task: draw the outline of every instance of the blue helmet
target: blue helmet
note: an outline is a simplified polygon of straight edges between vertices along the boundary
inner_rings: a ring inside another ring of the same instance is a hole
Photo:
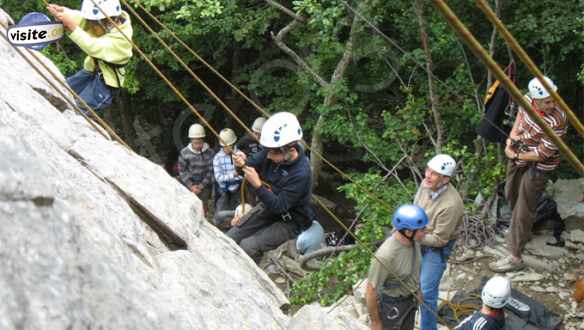
[[[392,223],[393,227],[397,230],[415,230],[423,228],[427,225],[429,221],[427,216],[424,210],[420,207],[416,205],[411,204],[407,204],[399,207],[394,213],[392,219]]]

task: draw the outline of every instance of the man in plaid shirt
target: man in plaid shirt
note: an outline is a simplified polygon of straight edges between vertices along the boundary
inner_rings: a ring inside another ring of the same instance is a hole
[[[193,124],[189,129],[188,135],[192,142],[182,149],[179,155],[179,178],[181,183],[200,198],[203,203],[205,210],[207,209],[207,203],[211,195],[213,180],[213,162],[214,152],[204,140],[206,136],[204,128],[199,124]]]
[[[235,145],[237,138],[233,130],[228,128],[226,128],[220,131],[220,144],[223,148],[214,156],[213,163],[214,174],[217,185],[218,191],[216,192],[219,196],[215,206],[215,212],[227,210],[234,210],[240,202],[239,193],[239,188],[243,179],[237,172],[233,163],[231,156],[234,151],[238,151]]]
[[[559,149],[544,132],[528,115],[524,109],[520,109],[506,144],[505,154],[510,159],[507,169],[505,193],[512,209],[512,217],[507,239],[509,256],[488,265],[493,272],[505,272],[518,270],[525,267],[520,255],[531,236],[531,232],[536,216],[536,211],[539,197],[545,189],[548,174],[558,166],[560,161]],[[553,99],[538,78],[533,78],[529,84],[529,93],[526,97],[533,108],[551,128],[557,136],[563,136],[567,129],[565,113],[557,107]],[[558,89],[549,78],[544,77],[554,90]]]

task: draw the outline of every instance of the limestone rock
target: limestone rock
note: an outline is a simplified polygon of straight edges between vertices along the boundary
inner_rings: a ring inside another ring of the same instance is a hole
[[[544,279],[544,277],[542,274],[536,273],[518,272],[520,273],[514,273],[508,277],[508,278],[514,282],[535,282],[540,281]]]
[[[355,320],[356,313],[353,307],[352,297],[345,299],[345,303],[341,299],[341,305],[335,307],[335,305],[328,308],[321,307],[317,304],[306,305],[299,310],[290,321],[287,329],[291,330],[318,329],[331,330],[341,330],[345,329],[358,330],[364,330],[369,329],[366,323]]]
[[[569,239],[574,242],[583,243],[584,243],[584,232],[583,230],[575,229],[577,230],[572,230],[570,233],[570,237]]]
[[[563,220],[567,220],[570,218],[575,218],[580,220],[584,220],[584,178],[579,179],[565,180],[560,179],[556,181],[553,186],[554,194],[554,199],[557,203],[558,207],[558,211]],[[580,223],[579,229],[584,229],[584,224]]]
[[[289,302],[284,295],[238,246],[204,220],[201,202],[156,165],[103,137],[80,117],[69,110],[61,112],[47,96],[39,93],[40,88],[56,98],[61,98],[6,42],[0,40],[0,72],[7,73],[0,76],[0,217],[0,329],[83,329],[92,328],[117,329],[286,329],[289,319],[279,308]]]
[[[554,257],[554,258],[566,255],[569,253],[565,248],[547,245],[546,242],[553,240],[553,236],[550,234],[548,235],[540,235],[534,236],[532,240],[527,243],[526,248],[530,253],[536,256],[549,257]]]

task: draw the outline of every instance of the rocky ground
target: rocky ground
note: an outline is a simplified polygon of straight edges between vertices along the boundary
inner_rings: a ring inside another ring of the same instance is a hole
[[[560,180],[549,186],[548,193],[553,196],[558,205],[558,209],[566,228],[562,235],[565,242],[565,247],[549,246],[546,242],[555,241],[551,231],[544,227],[534,233],[532,240],[528,243],[523,258],[528,267],[520,271],[505,274],[512,282],[513,288],[541,303],[552,312],[563,318],[561,329],[571,330],[584,329],[584,301],[578,306],[572,297],[575,281],[584,277],[584,179],[576,180]],[[497,234],[489,245],[473,248],[461,246],[456,248],[440,286],[440,298],[448,302],[458,291],[469,291],[478,287],[482,277],[495,275],[488,267],[488,263],[505,255],[506,244],[502,232]],[[354,327],[358,319],[359,328],[368,326],[368,318],[364,304],[363,291],[364,281],[355,286],[353,295],[345,297],[331,307],[321,308],[314,305],[304,306],[297,315],[309,315],[319,308],[334,319],[351,317]],[[294,259],[286,256],[286,252],[290,247],[283,246],[267,255],[271,261],[263,265],[265,270],[283,291],[287,292],[291,285],[288,276],[297,278],[307,274],[298,267]]]
[[[584,329],[584,306],[578,306],[571,296],[574,290],[574,284],[577,279],[584,277],[584,231],[576,229],[563,233],[566,240],[566,247],[560,248],[545,245],[545,242],[552,239],[551,232],[544,231],[534,236],[533,240],[528,245],[524,259],[529,267],[517,272],[510,272],[505,275],[512,280],[513,287],[532,298],[542,303],[549,309],[564,318],[562,329]],[[505,244],[503,238],[498,235],[496,245],[475,250],[468,249],[458,251],[449,267],[445,273],[441,286],[441,297],[448,300],[459,290],[467,290],[478,287],[481,277],[495,275],[488,269],[488,263],[503,255]]]

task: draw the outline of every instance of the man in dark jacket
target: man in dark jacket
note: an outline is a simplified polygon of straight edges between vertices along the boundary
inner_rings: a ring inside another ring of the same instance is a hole
[[[270,117],[263,127],[260,142],[264,149],[249,159],[244,153],[240,152],[233,155],[234,164],[245,174],[245,178],[255,190],[260,203],[245,216],[240,219],[227,233],[255,262],[259,263],[263,252],[277,248],[280,244],[295,238],[304,230],[309,227],[315,217],[314,212],[310,204],[311,192],[311,171],[309,161],[299,143],[302,137],[302,130],[295,115],[285,112],[281,112]]]
[[[488,281],[483,288],[481,296],[482,302],[483,303],[481,309],[465,319],[454,329],[456,330],[501,330],[505,328],[505,315],[503,309],[510,299],[511,297],[511,287],[509,279],[499,276],[495,276]]]

